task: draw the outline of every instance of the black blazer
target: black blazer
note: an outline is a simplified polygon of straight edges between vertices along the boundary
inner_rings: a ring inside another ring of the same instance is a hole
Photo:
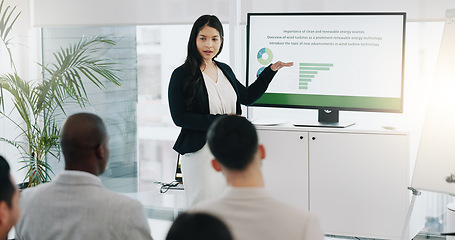
[[[208,95],[204,81],[202,81],[203,86],[200,94],[196,96],[197,100],[191,112],[186,110],[185,103],[187,100],[183,91],[184,82],[186,79],[186,74],[182,65],[174,70],[171,77],[168,90],[169,104],[172,119],[177,126],[181,127],[181,131],[173,147],[178,153],[182,154],[199,151],[205,145],[206,141],[206,134],[210,125],[220,114],[213,115],[209,113],[209,108]],[[255,82],[248,87],[243,86],[236,78],[231,68],[226,64],[215,61],[216,64],[224,74],[232,85],[237,95],[236,110],[236,114],[241,115],[241,108],[240,104],[249,105],[253,103],[263,95],[276,72],[271,70],[270,65],[262,72]],[[198,73],[202,79],[202,72],[198,70]]]

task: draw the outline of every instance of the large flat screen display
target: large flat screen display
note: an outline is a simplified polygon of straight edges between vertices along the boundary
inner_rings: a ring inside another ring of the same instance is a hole
[[[249,13],[247,25],[247,85],[253,82],[265,67],[277,61],[294,62],[294,66],[281,69],[276,75],[263,96],[252,105],[257,106],[363,111],[384,112],[403,112],[403,80],[405,25],[406,13],[398,12],[391,13]]]

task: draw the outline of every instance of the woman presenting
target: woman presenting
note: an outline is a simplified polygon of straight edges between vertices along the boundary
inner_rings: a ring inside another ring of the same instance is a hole
[[[285,63],[279,61],[267,67],[259,76],[255,82],[248,87],[243,86],[236,78],[231,68],[226,64],[214,60],[220,53],[223,47],[224,35],[222,24],[216,16],[210,15],[203,15],[197,19],[192,28],[188,42],[187,57],[184,63],[173,71],[170,81],[168,94],[170,111],[174,123],[182,129],[173,147],[181,156],[181,166],[185,190],[189,207],[200,201],[219,196],[226,186],[223,176],[212,168],[211,161],[213,157],[206,143],[206,133],[210,125],[217,117],[228,114],[236,114],[241,115],[241,109],[240,104],[248,105],[253,103],[262,96],[277,71],[283,67],[293,66],[293,62]]]

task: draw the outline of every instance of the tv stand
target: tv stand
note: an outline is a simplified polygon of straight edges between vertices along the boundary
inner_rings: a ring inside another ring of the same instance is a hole
[[[354,122],[339,122],[339,110],[337,109],[325,109],[321,108],[319,109],[318,110],[318,122],[313,122],[293,123],[294,126],[299,127],[320,127],[339,128],[345,128],[351,126],[355,124]]]
[[[292,124],[296,127],[317,127],[336,128],[345,128],[350,126],[355,125],[355,122],[335,122],[331,123],[327,122],[312,122],[309,121],[305,122],[296,122]]]

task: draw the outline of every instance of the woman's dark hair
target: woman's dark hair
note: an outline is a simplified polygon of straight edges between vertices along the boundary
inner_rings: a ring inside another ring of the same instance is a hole
[[[198,34],[202,29],[203,27],[207,26],[211,27],[215,29],[219,32],[221,44],[218,53],[214,56],[217,57],[221,52],[223,47],[224,41],[224,33],[222,25],[220,21],[216,16],[212,15],[203,15],[197,19],[193,25],[190,35],[187,48],[187,57],[184,64],[183,64],[185,72],[187,73],[187,78],[184,85],[183,90],[185,95],[186,103],[186,110],[192,110],[191,108],[194,104],[196,94],[197,96],[202,90],[202,77],[199,73],[201,64],[203,60],[202,57],[198,51],[196,43]]]
[[[232,240],[233,238],[227,226],[218,218],[206,213],[191,213],[185,212],[178,216],[172,225],[167,235],[166,240],[210,240],[214,239],[221,240]]]
[[[15,186],[10,177],[10,167],[7,161],[1,155],[0,157],[0,202],[5,201],[9,207],[12,207],[12,197],[15,191]]]

